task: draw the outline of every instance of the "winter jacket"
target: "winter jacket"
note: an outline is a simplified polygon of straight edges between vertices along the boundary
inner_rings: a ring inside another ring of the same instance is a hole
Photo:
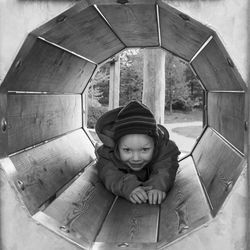
[[[158,135],[156,139],[153,156],[150,162],[140,171],[133,171],[124,163],[120,159],[117,146],[112,138],[114,134],[113,129],[115,119],[121,108],[117,108],[106,113],[99,119],[96,125],[96,132],[103,144],[96,150],[97,156],[97,163],[96,163],[99,176],[107,189],[116,195],[129,199],[129,196],[134,189],[139,186],[152,186],[153,189],[157,189],[166,192],[168,192],[173,185],[178,167],[178,156],[180,153],[178,148],[174,142],[169,139],[169,134],[166,128],[161,125],[157,125]]]

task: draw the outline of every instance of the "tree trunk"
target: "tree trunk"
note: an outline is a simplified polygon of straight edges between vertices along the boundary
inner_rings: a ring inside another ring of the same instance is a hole
[[[143,103],[149,107],[154,114],[157,122],[163,124],[164,122],[165,100],[165,53],[163,50],[156,48],[150,49],[144,49],[144,59],[143,82],[143,95],[142,99]]]
[[[120,86],[120,56],[118,55],[113,58],[115,59],[110,62],[110,72],[109,91],[109,110],[116,108],[119,106],[119,102]]]

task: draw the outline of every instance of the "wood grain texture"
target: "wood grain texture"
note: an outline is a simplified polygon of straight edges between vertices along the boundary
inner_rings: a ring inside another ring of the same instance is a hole
[[[87,58],[92,61],[99,63],[103,61],[112,56],[124,48],[124,46],[112,31],[108,25],[101,16],[95,9],[93,6],[92,6],[74,15],[68,16],[65,15],[61,22],[59,22],[52,28],[43,34],[42,33],[42,37],[67,49]]]
[[[4,89],[0,89],[0,159],[6,157],[8,153],[8,146],[7,148],[8,140],[8,136],[7,111],[7,93]]]
[[[211,203],[213,207],[213,214],[217,213],[235,183],[243,168],[244,158],[231,147],[224,141],[212,130],[208,128],[197,145],[193,152],[193,156],[195,164],[197,168],[203,184],[210,199]]]
[[[94,250],[119,250],[123,249],[132,250],[154,250],[158,249],[157,247],[157,243],[111,243],[99,242],[95,242],[92,247],[91,249]]]
[[[31,214],[35,213],[41,205],[49,199],[61,188],[66,184],[94,159],[94,148],[89,140],[83,130],[80,129],[76,131],[37,147],[12,156],[11,159],[17,169],[16,184],[22,196],[25,203]]]
[[[161,1],[159,1],[160,27],[161,31],[162,47],[182,58],[189,61],[195,54],[200,48],[203,44],[210,36],[212,32],[209,28],[203,25],[173,8],[165,4]],[[186,17],[189,20],[185,20]]]
[[[233,63],[219,39],[214,35],[213,39],[208,43],[205,47],[192,62],[191,64],[201,80],[206,89],[210,91],[221,90],[231,90],[235,91],[239,90],[243,90],[245,85]]]
[[[92,4],[90,0],[86,0],[82,1],[75,1],[73,6],[50,20],[44,24],[40,26],[31,32],[31,34],[35,35],[36,37],[43,36],[43,34],[55,28],[58,24],[59,23],[65,21],[65,17],[71,17],[79,13],[90,6]]]
[[[134,1],[129,0],[126,2],[123,0],[121,0],[119,3],[119,0],[87,0],[89,3],[99,5],[121,5],[119,6],[128,5],[139,5],[137,4],[147,5],[145,4],[151,5],[156,4],[157,0],[132,0]],[[124,4],[121,3],[125,2],[124,3]]]
[[[15,58],[16,63],[12,65],[12,67],[4,82],[5,88],[10,91],[24,91],[47,92],[72,93],[81,93],[85,87],[94,70],[96,65],[88,62],[81,58],[59,48],[39,39],[36,39],[32,46],[28,42],[24,44],[20,51],[24,50],[24,52],[20,52],[16,59]],[[28,46],[28,49],[25,47]]]
[[[89,242],[84,238],[85,237],[75,233],[74,231],[70,231],[67,227],[62,226],[58,221],[41,211],[40,211],[35,214],[31,217],[36,221],[34,222],[38,223],[48,230],[55,234],[60,236],[65,242],[65,239],[70,240],[68,241],[73,242],[79,246],[82,246],[78,248],[82,249],[87,249],[91,248]],[[48,248],[46,249],[51,249],[51,246]],[[71,247],[67,248],[71,250]]]
[[[112,208],[104,222],[102,227],[96,239],[96,242],[102,242],[109,243],[116,242],[120,243],[124,242],[129,243],[152,243],[157,241],[158,223],[159,209],[159,205],[139,204],[134,204],[122,198],[118,198]]]
[[[9,167],[8,160],[3,163],[1,158],[0,179],[0,193],[1,215],[1,250],[40,250],[48,249],[49,250],[79,250],[83,250],[84,243],[80,238],[73,237],[59,229],[59,225],[54,221],[51,220],[41,221],[44,216],[36,216],[36,218],[30,216],[24,206],[11,181],[8,174],[6,174],[5,169]],[[39,217],[39,223],[37,220]]]
[[[207,222],[211,219],[210,209],[205,195],[195,168],[194,163],[191,157],[188,157],[180,162],[180,166],[178,170],[174,186],[161,206],[160,220],[159,227],[159,241],[163,244],[167,244],[200,226]]]
[[[126,46],[130,47],[143,46],[159,46],[157,27],[157,23],[156,10],[154,5],[100,5],[98,7],[110,24],[112,28],[118,36],[123,42]]]
[[[84,239],[88,244],[91,244],[95,238],[111,206],[114,199],[114,195],[106,190],[102,184],[99,180],[97,173],[93,168],[93,166],[89,167],[91,168],[87,168],[81,176],[77,179],[58,197],[46,208],[43,212],[52,217],[57,221],[63,226],[68,229],[70,233]]]
[[[216,130],[231,143],[239,150],[243,153],[244,151],[244,140],[245,104],[245,93],[208,93],[208,125],[212,127]]]
[[[81,95],[48,95],[8,94],[8,101],[8,153],[12,153],[22,149],[44,141],[62,134],[79,128],[82,126],[81,109]]]

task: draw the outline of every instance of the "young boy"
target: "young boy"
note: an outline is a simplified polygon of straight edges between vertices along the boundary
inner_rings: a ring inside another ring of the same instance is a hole
[[[157,124],[153,114],[146,106],[136,101],[132,101],[125,106],[117,108],[107,112],[98,119],[96,126],[96,131],[103,145],[97,149],[97,165],[98,173],[106,188],[114,194],[125,198],[129,200],[133,203],[138,203],[161,204],[174,182],[178,166],[178,156],[180,153],[175,143],[169,139],[169,134],[166,128],[161,125]]]

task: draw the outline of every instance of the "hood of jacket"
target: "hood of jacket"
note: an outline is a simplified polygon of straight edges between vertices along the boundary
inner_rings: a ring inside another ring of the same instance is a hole
[[[114,132],[114,125],[118,114],[121,110],[124,107],[119,107],[117,108],[109,111],[103,114],[97,121],[95,128],[97,134],[100,140],[102,141],[103,145],[111,149],[115,149]],[[168,141],[169,139],[169,134],[166,128],[158,123],[157,128],[158,135],[155,142],[161,144],[161,141]]]

